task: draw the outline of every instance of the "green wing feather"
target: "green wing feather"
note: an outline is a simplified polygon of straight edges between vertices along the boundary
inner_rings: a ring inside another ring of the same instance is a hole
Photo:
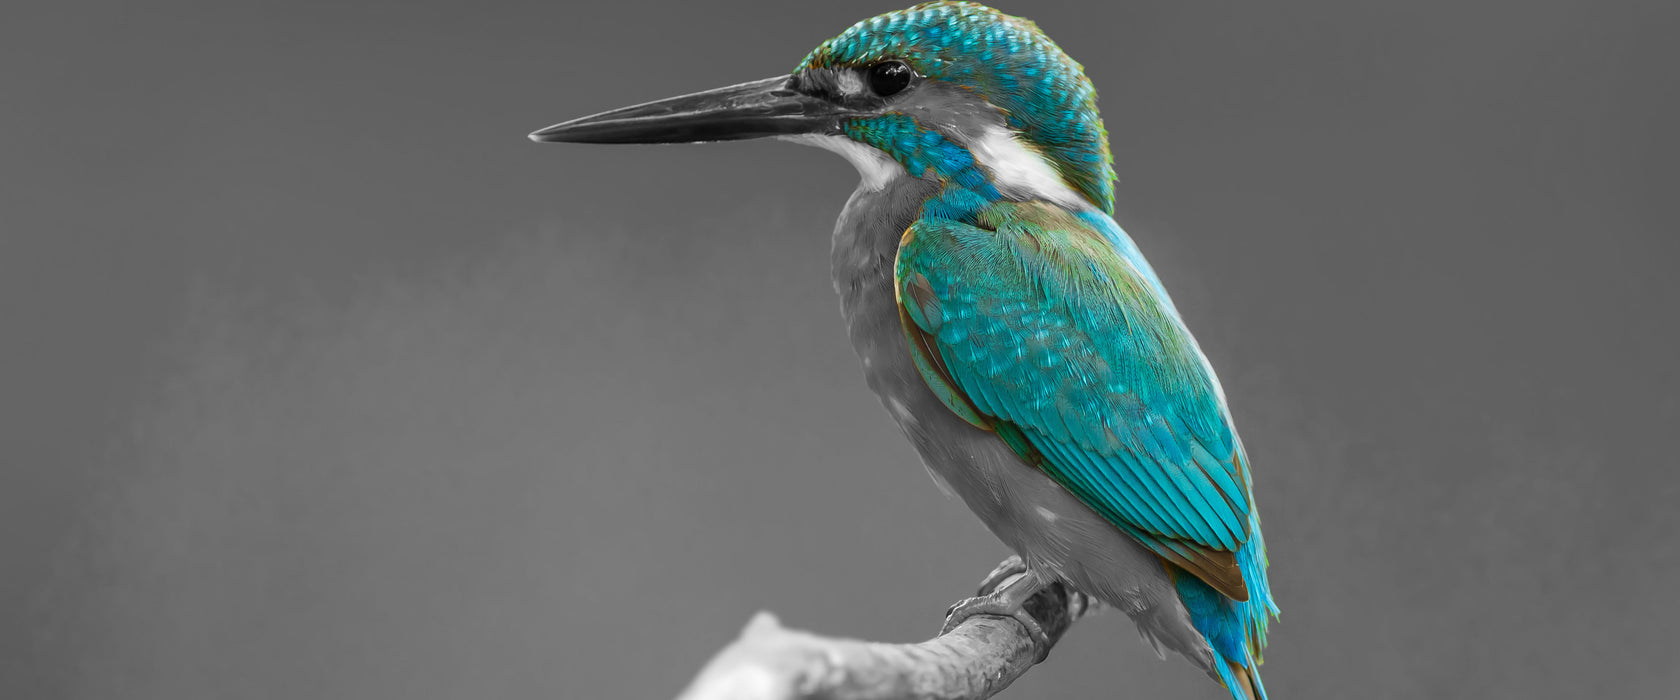
[[[1248,592],[1233,553],[1250,539],[1252,506],[1248,469],[1215,376],[1153,274],[1120,230],[1036,201],[993,204],[976,226],[932,217],[919,220],[904,234],[895,275],[903,322],[921,376],[951,410],[977,426],[998,432],[1015,450],[1139,542],[1235,600],[1247,600]]]

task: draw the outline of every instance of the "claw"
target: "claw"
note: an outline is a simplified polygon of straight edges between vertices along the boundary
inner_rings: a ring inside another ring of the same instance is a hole
[[[1038,655],[1034,663],[1042,662],[1047,656],[1052,644],[1041,623],[1023,608],[1024,603],[1048,584],[1041,582],[1016,556],[1002,563],[983,581],[980,591],[982,595],[962,600],[949,608],[941,634],[947,633],[974,615],[990,615],[1011,618],[1019,622],[1034,640]]]
[[[977,595],[984,596],[992,593],[1003,586],[1007,579],[1013,576],[1026,573],[1027,567],[1019,555],[1012,555],[998,564],[983,580],[978,588]]]
[[[1035,664],[1041,662],[1047,657],[1051,644],[1049,639],[1041,624],[1021,607],[1007,605],[990,596],[968,598],[954,605],[949,611],[941,634],[947,633],[971,617],[977,615],[991,615],[1011,618],[1019,622],[1034,640],[1038,654]]]

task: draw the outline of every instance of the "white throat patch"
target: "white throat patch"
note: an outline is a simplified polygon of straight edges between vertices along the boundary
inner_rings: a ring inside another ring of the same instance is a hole
[[[1091,207],[1087,200],[1070,188],[1057,171],[1041,156],[1020,143],[1011,132],[1001,127],[988,127],[969,146],[976,160],[990,172],[995,183],[1002,190],[1056,203],[1076,211]]]
[[[860,187],[868,190],[879,191],[892,181],[906,174],[906,170],[897,161],[878,149],[858,142],[844,136],[813,134],[801,134],[775,137],[781,140],[813,146],[837,153],[851,163],[859,172],[861,179]]]

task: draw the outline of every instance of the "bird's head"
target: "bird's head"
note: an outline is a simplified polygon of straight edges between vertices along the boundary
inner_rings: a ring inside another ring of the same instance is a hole
[[[1011,199],[1044,199],[1111,212],[1113,172],[1106,134],[1097,110],[1095,91],[1080,67],[1031,22],[970,2],[931,2],[864,20],[817,47],[788,75],[618,109],[554,125],[530,135],[536,141],[611,143],[680,143],[778,137],[825,147],[847,156],[869,180],[881,181],[900,174],[953,181]]]

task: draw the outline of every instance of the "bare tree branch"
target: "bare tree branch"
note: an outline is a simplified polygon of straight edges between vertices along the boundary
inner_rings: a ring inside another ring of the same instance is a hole
[[[677,700],[786,700],[807,699],[840,700],[983,700],[1005,689],[1047,653],[1018,619],[978,614],[938,637],[916,644],[892,644],[826,637],[782,627],[771,613],[759,612],[746,626],[738,639],[715,655]],[[1031,598],[1024,608],[1042,626],[1051,646],[1089,607],[1086,598],[1055,583]],[[1018,560],[1012,559],[998,565],[980,592],[983,596],[1008,584],[1015,577],[999,575],[1011,567],[1019,568]]]

